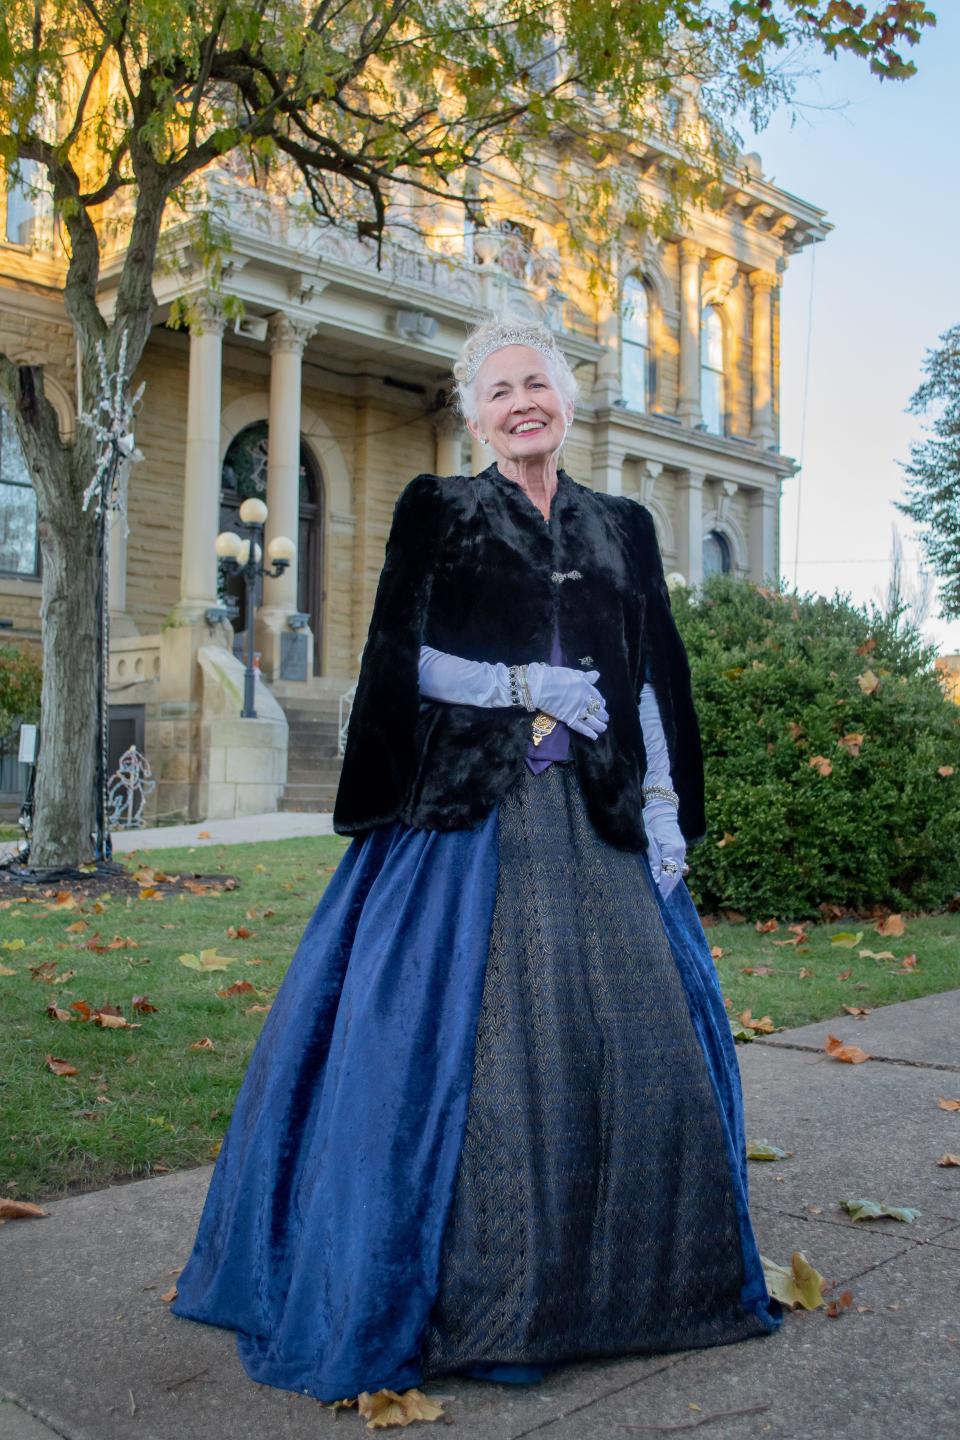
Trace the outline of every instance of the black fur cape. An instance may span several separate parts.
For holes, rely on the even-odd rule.
[[[520,707],[486,708],[420,699],[418,680],[419,649],[424,643],[465,658],[510,664],[549,660],[555,614],[567,665],[600,671],[597,687],[604,697],[611,721],[597,741],[571,733],[572,748],[590,819],[603,839],[629,851],[646,849],[641,787],[647,764],[637,706],[645,673],[654,685],[667,742],[673,784],[680,797],[678,823],[689,845],[703,839],[705,829],[702,751],[686,653],[673,619],[652,518],[648,510],[631,499],[593,492],[561,471],[548,522],[521,488],[492,465],[475,477],[418,475],[397,500],[353,705],[333,821],[335,832],[349,836],[397,819],[413,827],[444,831],[477,826],[503,796],[524,765],[533,716]]]

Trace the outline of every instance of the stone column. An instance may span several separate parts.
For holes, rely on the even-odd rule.
[[[624,453],[607,439],[601,439],[594,445],[592,470],[594,490],[620,496],[623,492],[622,474],[624,459]]]
[[[691,428],[700,424],[702,420],[700,392],[701,278],[701,263],[706,253],[704,247],[689,239],[680,241],[680,363],[678,417],[681,423]]]
[[[268,330],[271,358],[268,427],[267,494],[268,519],[265,531],[265,551],[274,536],[286,536],[298,544],[299,523],[302,357],[313,328],[296,322],[281,311],[271,317]],[[257,643],[261,653],[261,671],[269,681],[283,678],[283,637],[289,635],[288,647],[292,652],[295,632],[289,626],[290,617],[297,614],[299,555],[295,557],[280,577],[264,579],[262,607],[257,618]],[[306,679],[312,672],[309,630],[299,631],[308,654],[291,657],[287,668],[297,673],[289,678]]]
[[[598,303],[597,340],[603,347],[603,354],[597,363],[596,374],[592,397],[593,404],[599,409],[608,408],[622,396],[620,340],[620,291],[612,297],[603,292]],[[620,271],[620,252],[618,248],[610,257],[610,265]]]
[[[439,413],[434,419],[433,424],[435,435],[435,474],[442,476],[450,476],[459,475],[462,470],[462,448],[463,426],[460,417],[455,410],[449,407]]]
[[[129,461],[120,466],[119,488],[123,501],[123,509],[110,511],[108,519],[109,542],[108,557],[109,611],[111,638],[133,637],[139,633],[137,627],[126,611],[128,521],[128,500],[130,469]]]
[[[676,532],[678,564],[689,586],[701,584],[703,576],[703,489],[705,477],[704,472],[687,469],[678,472],[676,482]]]
[[[150,757],[157,783],[156,814],[187,821],[203,818],[200,786],[204,763],[202,724],[202,672],[198,657],[208,647],[230,647],[232,632],[228,623],[205,624],[205,611],[217,607],[217,558],[214,547],[219,527],[221,475],[220,454],[222,352],[224,319],[216,300],[206,295],[196,303],[190,337],[184,483],[180,596],[169,623],[162,628],[159,711],[153,730],[155,752]]]
[[[752,343],[752,421],[751,436],[762,449],[772,448],[775,440],[773,416],[772,329],[772,295],[779,282],[776,274],[761,270],[750,272],[749,279],[753,294]]]
[[[750,578],[758,584],[772,579],[776,584],[779,574],[778,542],[779,484],[772,488],[756,488],[749,492],[749,546]]]
[[[217,602],[217,560],[214,545],[219,528],[221,383],[223,316],[214,303],[205,299],[197,306],[197,318],[191,327],[190,338],[186,437],[180,597],[174,614],[181,623],[195,623]]]

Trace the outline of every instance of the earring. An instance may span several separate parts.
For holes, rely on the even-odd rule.
[[[488,441],[486,436],[482,435],[480,438],[480,444],[487,445]]]

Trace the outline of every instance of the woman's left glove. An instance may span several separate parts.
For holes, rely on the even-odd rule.
[[[682,876],[686,852],[686,842],[679,827],[676,809],[670,800],[655,797],[642,808],[642,816],[648,840],[648,858],[653,879],[664,899],[668,898]]]

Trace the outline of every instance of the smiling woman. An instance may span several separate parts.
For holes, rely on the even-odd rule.
[[[710,949],[683,880],[685,848],[704,836],[702,753],[685,652],[674,625],[651,515],[638,503],[581,486],[557,465],[576,399],[572,374],[552,335],[541,327],[492,322],[471,335],[454,371],[470,433],[489,441],[497,460],[477,476],[418,475],[398,498],[349,726],[333,827],[355,837],[305,933],[252,1058],[221,1152],[173,1313],[237,1329],[239,1354],[252,1379],[334,1400],[455,1372],[481,1379],[531,1383],[565,1360],[733,1343],[775,1331],[781,1315],[768,1295],[749,1217],[740,1076]]]
[[[573,416],[577,387],[573,373],[550,332],[541,326],[511,326],[492,320],[474,331],[454,369],[461,409],[471,435],[494,449],[501,472],[518,483],[547,518],[550,499],[556,488],[557,458]]]

